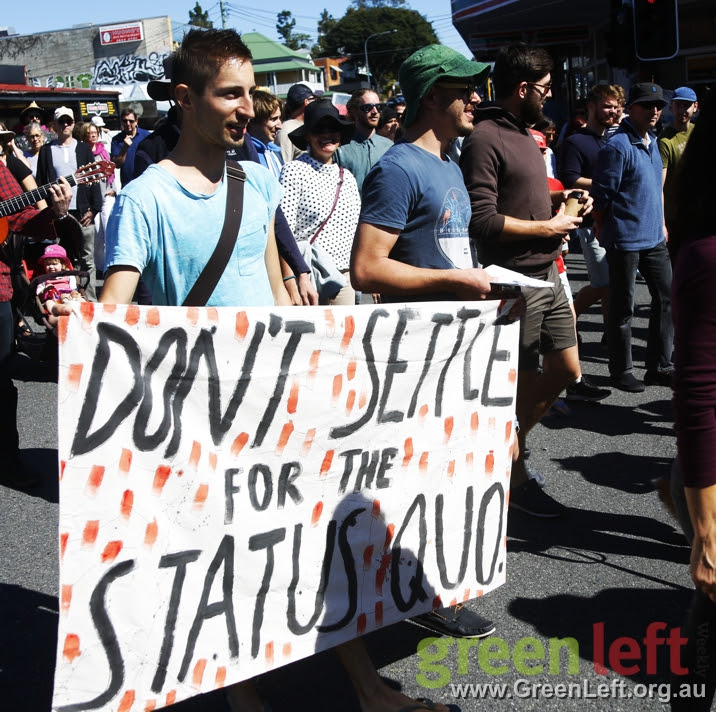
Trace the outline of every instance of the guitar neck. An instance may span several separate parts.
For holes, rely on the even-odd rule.
[[[33,206],[40,200],[45,199],[49,193],[49,189],[55,183],[51,183],[21,194],[7,200],[0,202],[0,217],[6,217],[21,211],[26,207]],[[73,187],[78,184],[73,174],[65,177],[70,186]]]

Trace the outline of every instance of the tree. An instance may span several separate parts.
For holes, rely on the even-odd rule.
[[[385,7],[390,7],[395,8],[402,7],[406,4],[406,0],[351,0],[351,4],[353,8],[358,9]]]
[[[311,55],[314,57],[319,57],[328,56],[328,52],[325,46],[325,39],[328,34],[337,24],[337,20],[330,15],[327,9],[324,9],[321,14],[317,24],[317,30],[318,40],[311,50]]]
[[[292,15],[291,11],[284,10],[278,13],[277,18],[276,29],[279,36],[283,38],[283,44],[290,49],[295,50],[301,49],[309,47],[310,35],[303,33],[294,33],[294,29],[296,22]]]
[[[327,34],[323,40],[326,55],[349,55],[356,64],[364,64],[364,42],[370,35],[395,29],[397,32],[371,38],[368,45],[369,61],[370,68],[379,86],[384,86],[389,78],[397,77],[400,65],[408,56],[421,47],[439,42],[431,24],[418,12],[404,8],[386,7],[368,7],[359,9],[349,8],[346,13]]]
[[[196,27],[209,28],[213,28],[213,23],[209,18],[208,11],[203,11],[203,10],[198,1],[197,1],[194,9],[189,11],[189,22],[188,24]]]

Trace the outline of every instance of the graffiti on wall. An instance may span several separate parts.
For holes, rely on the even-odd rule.
[[[95,65],[91,72],[82,72],[75,74],[57,74],[44,77],[33,77],[29,80],[33,86],[42,87],[89,89],[98,85],[120,85],[131,84],[135,82],[146,82],[164,77],[164,70],[163,61],[167,55],[153,52],[146,56],[128,55],[100,59]]]

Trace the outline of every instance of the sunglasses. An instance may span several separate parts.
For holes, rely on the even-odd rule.
[[[655,102],[634,102],[639,106],[647,110],[659,109],[663,108],[661,102],[653,101]]]
[[[464,83],[456,82],[438,82],[437,85],[444,88],[451,89],[457,89],[462,91],[463,95],[470,97],[476,92],[476,85],[471,82]]]
[[[367,114],[371,112],[375,109],[379,111],[380,109],[379,105],[378,104],[370,103],[366,103],[359,106],[360,110]]]
[[[70,125],[74,123],[74,120],[69,118],[70,117],[64,117],[57,120],[58,124],[65,126],[66,125]]]

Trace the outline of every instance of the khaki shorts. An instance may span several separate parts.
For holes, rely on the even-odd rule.
[[[521,319],[520,336],[519,370],[537,370],[540,355],[554,351],[562,350],[576,345],[574,317],[555,264],[553,263],[544,275],[529,275],[550,282],[555,286],[548,288],[523,288],[522,291],[526,301],[526,315]]]

